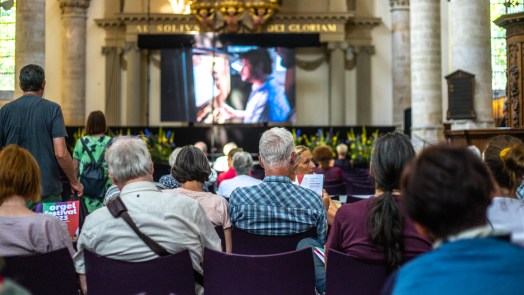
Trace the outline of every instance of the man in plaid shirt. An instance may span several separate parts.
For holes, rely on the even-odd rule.
[[[320,196],[308,189],[296,185],[291,182],[290,177],[293,173],[294,164],[297,159],[294,149],[294,141],[291,133],[284,128],[275,127],[263,133],[259,143],[259,159],[261,166],[265,168],[265,178],[261,184],[249,187],[237,188],[232,192],[229,205],[230,211],[230,219],[235,227],[255,234],[280,236],[301,233],[313,227],[317,229],[318,241],[324,245],[326,238],[326,212]]]

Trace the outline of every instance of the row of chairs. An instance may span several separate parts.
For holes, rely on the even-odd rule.
[[[314,276],[313,257],[309,249],[269,255],[249,255],[231,254],[205,249],[204,256],[204,285],[206,295],[275,294],[287,294],[291,295],[314,294]],[[123,295],[134,294],[194,294],[194,276],[189,251],[186,250],[175,254],[144,262],[134,263],[115,260],[99,256],[88,251],[85,252],[86,273],[90,295],[105,294]],[[28,256],[7,257],[4,275],[11,278],[27,288],[34,294],[46,294],[65,295],[78,294],[79,286],[72,260],[66,248],[40,255]],[[387,277],[386,266],[367,263],[333,250],[329,252],[329,261],[326,277],[326,295],[348,294],[379,294]]]

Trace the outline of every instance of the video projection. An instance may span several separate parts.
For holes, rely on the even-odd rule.
[[[209,40],[191,48],[162,49],[161,54],[161,121],[178,121],[206,123],[265,123],[273,122],[277,123],[294,122],[295,118],[295,50],[291,48],[277,47],[268,48],[257,46],[225,46],[217,47],[209,46]]]

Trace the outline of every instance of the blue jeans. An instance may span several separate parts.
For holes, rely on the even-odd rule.
[[[315,274],[315,283],[318,293],[322,294],[325,292],[326,280],[325,264],[320,259],[313,251],[315,247],[323,248],[324,246],[317,240],[313,238],[306,238],[302,240],[297,244],[297,250],[303,250],[301,249],[311,248],[314,262]]]

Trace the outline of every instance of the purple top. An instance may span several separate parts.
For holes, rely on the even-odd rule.
[[[333,249],[342,252],[359,259],[376,262],[385,262],[383,251],[370,243],[368,231],[367,218],[373,198],[374,197],[349,204],[343,205],[337,212],[326,245],[326,257],[328,249]],[[415,229],[413,222],[404,213],[404,245],[405,259],[410,259],[423,253],[430,251],[432,248],[432,240],[421,236]],[[393,196],[399,205],[399,196]]]
[[[343,182],[344,180],[343,175],[343,171],[338,167],[329,167],[329,168],[325,170],[319,166],[314,169],[314,173],[319,174],[324,174],[324,182],[339,182],[337,181]]]

